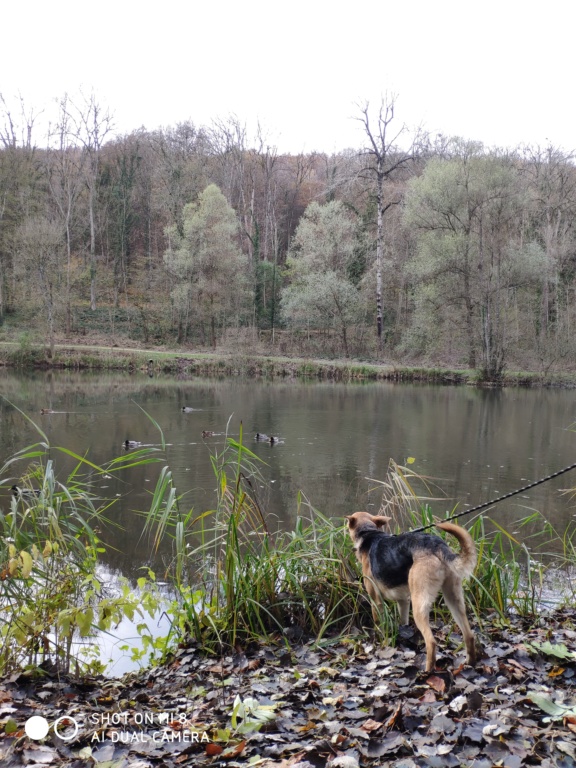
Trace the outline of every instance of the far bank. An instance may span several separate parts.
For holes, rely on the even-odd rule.
[[[576,388],[576,373],[569,372],[506,371],[499,382],[488,382],[482,379],[479,371],[470,369],[420,365],[405,365],[389,361],[380,362],[345,359],[331,360],[269,355],[256,352],[238,351],[207,352],[130,347],[66,343],[56,344],[52,356],[43,344],[21,344],[14,342],[0,342],[0,365],[17,368],[27,368],[77,370],[117,370],[155,374],[172,374],[196,376],[223,377],[238,376],[276,378],[308,378],[337,381],[387,381],[482,386],[559,387]]]

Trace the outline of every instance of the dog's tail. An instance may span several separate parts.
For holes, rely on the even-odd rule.
[[[457,538],[461,548],[457,562],[459,572],[462,578],[466,578],[473,574],[477,561],[477,553],[474,541],[469,532],[464,528],[458,525],[446,522],[439,522],[436,526]]]

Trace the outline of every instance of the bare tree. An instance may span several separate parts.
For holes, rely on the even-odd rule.
[[[76,103],[68,101],[69,108],[67,113],[74,138],[80,145],[85,156],[85,182],[88,192],[88,205],[90,232],[90,303],[92,311],[96,309],[96,279],[97,265],[96,242],[96,209],[100,167],[101,153],[105,138],[113,130],[113,119],[109,111],[100,105],[93,91],[89,96],[81,95],[81,100]]]
[[[35,121],[39,115],[35,113],[33,108],[27,109],[22,95],[18,96],[20,117],[15,119],[13,110],[4,95],[0,93],[0,107],[2,123],[0,126],[0,142],[5,149],[21,147],[29,150],[33,148],[32,135]]]
[[[9,308],[14,295],[13,266],[13,251],[12,246],[16,230],[26,216],[33,214],[41,196],[36,148],[33,139],[33,130],[37,115],[33,108],[28,110],[21,95],[15,104],[0,94],[0,319]]]
[[[28,275],[28,282],[34,295],[40,298],[44,308],[46,322],[45,326],[50,358],[53,358],[55,342],[55,315],[58,304],[60,268],[59,264],[63,250],[63,241],[61,225],[44,216],[28,217],[16,232],[15,249],[17,255],[16,270],[23,275]]]
[[[68,96],[65,94],[59,101],[59,115],[57,125],[49,127],[48,148],[46,155],[46,171],[49,190],[54,201],[63,224],[66,243],[66,333],[70,334],[71,324],[71,273],[72,251],[72,218],[84,181],[84,162],[87,156],[74,144],[70,117]]]
[[[387,210],[401,201],[401,197],[393,182],[400,171],[412,163],[415,153],[416,137],[410,138],[407,127],[403,124],[397,130],[392,124],[395,117],[396,95],[386,95],[381,101],[375,120],[371,118],[369,101],[359,107],[361,115],[357,119],[362,123],[367,139],[367,146],[360,152],[364,160],[360,173],[361,177],[371,179],[375,185],[376,193],[377,224],[376,229],[376,312],[378,345],[382,348],[383,317],[382,300],[382,273],[384,230],[384,217]],[[408,148],[402,148],[399,141],[403,138],[407,139]]]

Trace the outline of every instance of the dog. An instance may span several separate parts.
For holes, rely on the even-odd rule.
[[[462,581],[473,573],[477,560],[476,547],[470,534],[462,527],[446,522],[436,523],[437,527],[456,537],[462,550],[458,553],[453,552],[441,538],[435,535],[422,533],[408,533],[393,535],[382,530],[392,519],[385,516],[374,516],[362,510],[346,517],[348,530],[362,569],[364,585],[373,602],[372,614],[376,624],[378,620],[378,611],[383,599],[398,601],[401,624],[408,624],[410,604],[412,600],[414,621],[424,638],[426,647],[426,673],[434,670],[436,659],[436,642],[430,627],[429,612],[440,591],[462,633],[467,653],[467,664],[474,665],[476,661],[475,639],[466,615]]]

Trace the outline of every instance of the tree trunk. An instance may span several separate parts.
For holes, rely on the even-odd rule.
[[[384,179],[382,167],[382,163],[379,159],[377,167],[377,232],[376,255],[376,311],[378,346],[381,352],[383,343],[382,335],[383,329],[382,290],[382,266],[383,244],[383,211],[382,207],[383,199],[383,185]]]
[[[95,229],[94,210],[93,191],[90,187],[89,202],[90,236],[90,305],[92,311],[96,310],[96,246]]]

